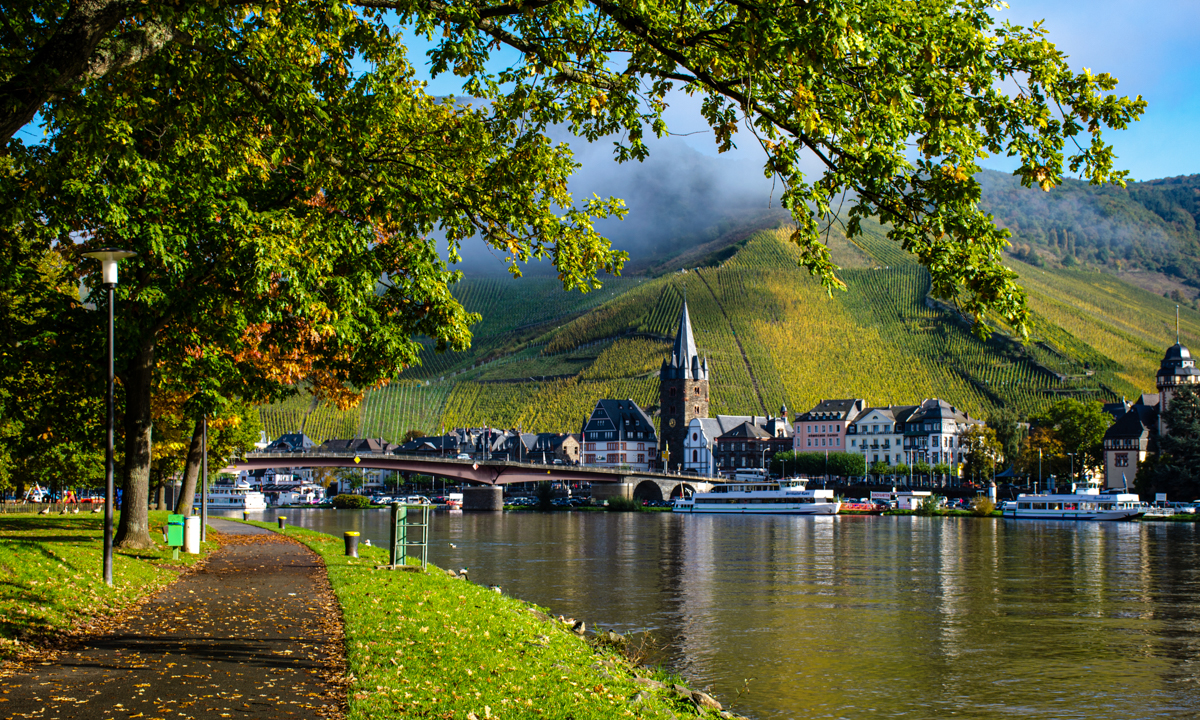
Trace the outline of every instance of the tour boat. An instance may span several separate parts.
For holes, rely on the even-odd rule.
[[[769,481],[724,483],[714,486],[710,492],[697,493],[690,497],[677,499],[673,506],[673,512],[686,513],[752,514],[827,515],[836,515],[841,507],[832,489],[810,490],[805,489],[807,478],[784,478],[777,482]]]
[[[1138,495],[1120,492],[1101,492],[1096,488],[1090,488],[1074,493],[1025,495],[1019,494],[1014,505],[1002,511],[1003,517],[1021,519],[1109,520],[1123,520],[1138,517],[1146,510]]]
[[[267,505],[265,496],[262,492],[251,490],[248,484],[236,485],[238,486],[220,485],[210,486],[208,493],[208,509],[235,510],[265,510]],[[201,503],[201,494],[197,493],[194,498],[194,506],[199,507]]]

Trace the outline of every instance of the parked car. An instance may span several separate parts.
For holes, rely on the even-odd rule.
[[[464,460],[468,460],[472,459],[470,454],[466,453],[458,453],[455,459]]]

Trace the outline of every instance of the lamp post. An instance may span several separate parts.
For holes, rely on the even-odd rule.
[[[114,290],[118,280],[118,261],[137,256],[134,252],[111,248],[104,248],[85,253],[84,256],[101,261],[102,286],[106,289],[108,313],[107,391],[106,412],[106,489],[104,511],[103,561],[103,579],[106,585],[112,586],[112,560],[114,497],[114,335]]]
[[[1070,475],[1071,479],[1072,484],[1075,482],[1074,469],[1074,458],[1077,453],[1066,453],[1071,459],[1071,473]]]

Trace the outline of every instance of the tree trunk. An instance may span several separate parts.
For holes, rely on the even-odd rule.
[[[161,511],[167,510],[166,491],[166,483],[165,479],[160,478],[157,483],[156,490],[156,510]]]
[[[202,457],[201,444],[203,432],[203,421],[197,419],[185,463],[183,478],[175,507],[175,514],[190,515],[194,504],[194,499]]]
[[[122,497],[120,518],[114,541],[114,547],[143,549],[155,547],[149,532],[148,505],[152,450],[152,417],[151,398],[155,360],[155,341],[151,339],[141,346],[130,365],[125,381],[126,396],[125,433],[124,443],[125,455],[122,484]]]

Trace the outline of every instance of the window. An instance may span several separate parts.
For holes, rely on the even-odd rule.
[[[644,445],[646,444],[640,442],[637,444],[637,448],[639,451],[645,449]]]
[[[879,432],[879,426],[877,425],[872,425],[871,428],[871,433],[875,433]]]
[[[1116,453],[1114,465],[1117,467],[1129,467],[1129,462],[1128,453]]]
[[[638,454],[637,457],[637,462],[640,463],[644,463],[645,461],[645,455],[643,454]]]
[[[694,463],[698,462],[698,454],[697,450],[693,449],[692,452],[692,462]]]
[[[596,462],[595,458],[597,457],[593,454],[586,454],[584,459],[585,464],[593,464]]]
[[[692,441],[695,442],[698,440],[698,434],[694,432],[693,434],[692,432]]]
[[[840,446],[840,437],[836,438],[835,438],[834,442],[835,446],[841,447]]]
[[[851,447],[855,447],[856,445],[856,441],[855,439],[851,439]]]
[[[608,443],[607,444],[607,450],[614,450],[618,449],[618,444],[614,442],[610,442]]]
[[[674,397],[676,394],[676,388],[672,387],[671,386],[669,393],[670,397]]]
[[[812,440],[811,438],[807,440],[807,446],[810,447],[812,446]]]

